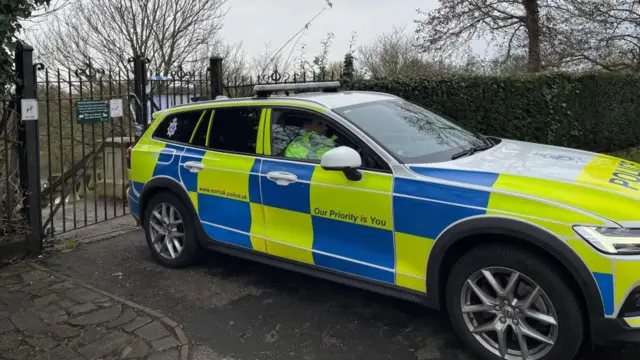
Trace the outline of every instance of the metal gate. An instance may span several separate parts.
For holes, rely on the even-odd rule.
[[[41,202],[42,206],[42,230],[45,235],[52,235],[77,229],[128,214],[126,202],[126,189],[127,185],[125,159],[126,148],[132,143],[135,132],[135,121],[131,111],[125,105],[129,95],[133,90],[133,81],[125,74],[94,68],[89,61],[84,67],[75,69],[49,69],[43,64],[37,64],[37,97],[39,105],[39,130]]]

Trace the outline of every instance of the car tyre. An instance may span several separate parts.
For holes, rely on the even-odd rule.
[[[170,192],[160,192],[151,198],[145,209],[143,225],[145,230],[147,244],[155,260],[164,266],[171,268],[182,268],[190,266],[198,260],[201,248],[197,238],[196,227],[190,212],[178,196]]]
[[[535,253],[511,246],[496,244],[474,248],[463,255],[453,267],[446,285],[447,309],[454,328],[459,336],[478,357],[485,359],[524,359],[521,343],[524,338],[527,360],[572,360],[580,350],[584,336],[584,320],[581,305],[576,295],[555,265]],[[504,333],[502,351],[499,334]],[[553,341],[553,346],[548,345],[548,341]],[[538,334],[544,337],[537,340]]]

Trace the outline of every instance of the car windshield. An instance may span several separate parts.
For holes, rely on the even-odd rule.
[[[420,163],[450,161],[453,155],[472,148],[487,146],[489,142],[480,135],[468,130],[436,113],[401,99],[391,99],[360,104],[334,109],[336,113],[353,123],[375,140],[388,151],[401,161],[405,163]]]

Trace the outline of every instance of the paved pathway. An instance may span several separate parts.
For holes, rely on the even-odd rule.
[[[53,272],[38,265],[24,263],[0,268],[0,358],[10,360],[70,360],[93,359],[110,360],[114,359],[187,360],[189,356],[189,347],[186,336],[179,325],[162,314]]]

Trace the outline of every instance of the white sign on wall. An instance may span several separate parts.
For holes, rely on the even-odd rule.
[[[109,103],[110,111],[110,117],[114,118],[117,117],[122,117],[123,115],[123,103],[122,99],[110,99]]]
[[[38,103],[37,99],[21,99],[21,117],[22,121],[33,121],[39,119],[38,108]]]

